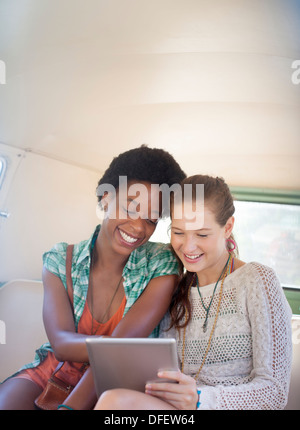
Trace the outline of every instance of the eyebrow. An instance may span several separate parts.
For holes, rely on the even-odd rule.
[[[206,230],[210,231],[213,229],[209,228],[203,228],[199,229],[193,230],[197,232],[200,231]],[[181,229],[178,227],[174,226],[173,228],[173,226],[170,228],[174,229],[178,229],[177,230],[183,231],[183,229]]]

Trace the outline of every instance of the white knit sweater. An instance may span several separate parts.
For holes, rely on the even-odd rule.
[[[210,349],[197,381],[200,391],[200,409],[283,409],[287,403],[292,355],[291,310],[287,302],[280,284],[273,270],[258,263],[248,263],[236,270],[225,279],[220,310]],[[203,308],[197,288],[192,287],[190,297],[192,305],[192,318],[186,330],[184,373],[192,376],[196,375],[204,356],[217,308],[220,286],[218,286],[209,312],[208,327],[205,334],[202,328],[206,313]],[[162,335],[169,337],[173,336],[177,338],[179,359],[182,357],[183,329],[178,332],[170,331]],[[202,297],[207,308],[211,300],[214,284],[201,287]]]

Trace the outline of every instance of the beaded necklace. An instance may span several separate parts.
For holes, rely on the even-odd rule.
[[[209,311],[214,295],[216,287],[221,278],[221,283],[219,295],[219,299],[218,303],[217,310],[213,325],[209,338],[207,347],[201,364],[196,375],[193,377],[196,381],[199,375],[199,374],[203,367],[209,351],[211,344],[212,337],[214,332],[219,313],[222,297],[223,290],[223,286],[226,276],[233,271],[233,256],[230,252],[228,259],[218,280],[216,284],[214,289],[213,296],[210,302],[205,320],[207,327],[207,320]],[[182,363],[181,370],[183,374],[184,372],[185,345],[186,335],[186,329],[187,325],[185,325],[183,333],[182,359]],[[190,297],[191,288],[194,282],[194,275],[191,282],[189,286],[189,295]],[[187,309],[185,312],[185,321],[187,321]],[[203,301],[201,295],[200,296],[203,306]],[[203,331],[206,331],[203,326]],[[207,309],[204,305],[205,311]]]
[[[227,268],[227,272],[229,267],[229,272],[230,274],[233,269],[233,263],[234,259],[232,258],[230,253],[227,261],[215,285],[211,299],[209,304],[208,307],[206,307],[201,294],[199,286],[199,281],[197,275],[196,278],[196,284],[199,296],[200,296],[201,302],[206,314],[205,320],[203,326],[203,330],[204,334],[207,331],[208,319],[210,308],[214,298],[215,292],[219,282],[223,275]]]

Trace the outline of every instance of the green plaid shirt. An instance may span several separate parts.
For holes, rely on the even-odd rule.
[[[176,259],[168,245],[160,243],[148,242],[132,252],[123,270],[123,282],[126,298],[125,315],[147,286],[151,279],[159,276],[177,274],[179,273],[179,267]],[[99,224],[89,240],[85,240],[75,245],[73,250],[72,271],[74,314],[76,330],[86,302],[88,287],[92,246],[100,230]],[[49,251],[43,255],[43,262],[45,268],[60,278],[65,288],[67,289],[66,280],[66,251],[68,244],[63,242],[57,244]],[[52,351],[50,344],[46,343],[39,349],[36,352],[35,360],[22,368],[36,367],[47,355],[48,351]],[[150,337],[157,337],[159,332],[159,326],[151,333]]]

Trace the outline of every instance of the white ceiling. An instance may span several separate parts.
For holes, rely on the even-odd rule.
[[[8,144],[81,165],[102,172],[118,153],[145,143],[153,147],[160,147],[170,151],[188,174],[207,173],[223,175],[230,184],[279,188],[300,188],[299,162],[300,158],[300,86],[292,83],[292,62],[300,58],[300,0],[15,0],[0,0],[0,59],[6,64],[6,85],[0,85],[0,141]]]

